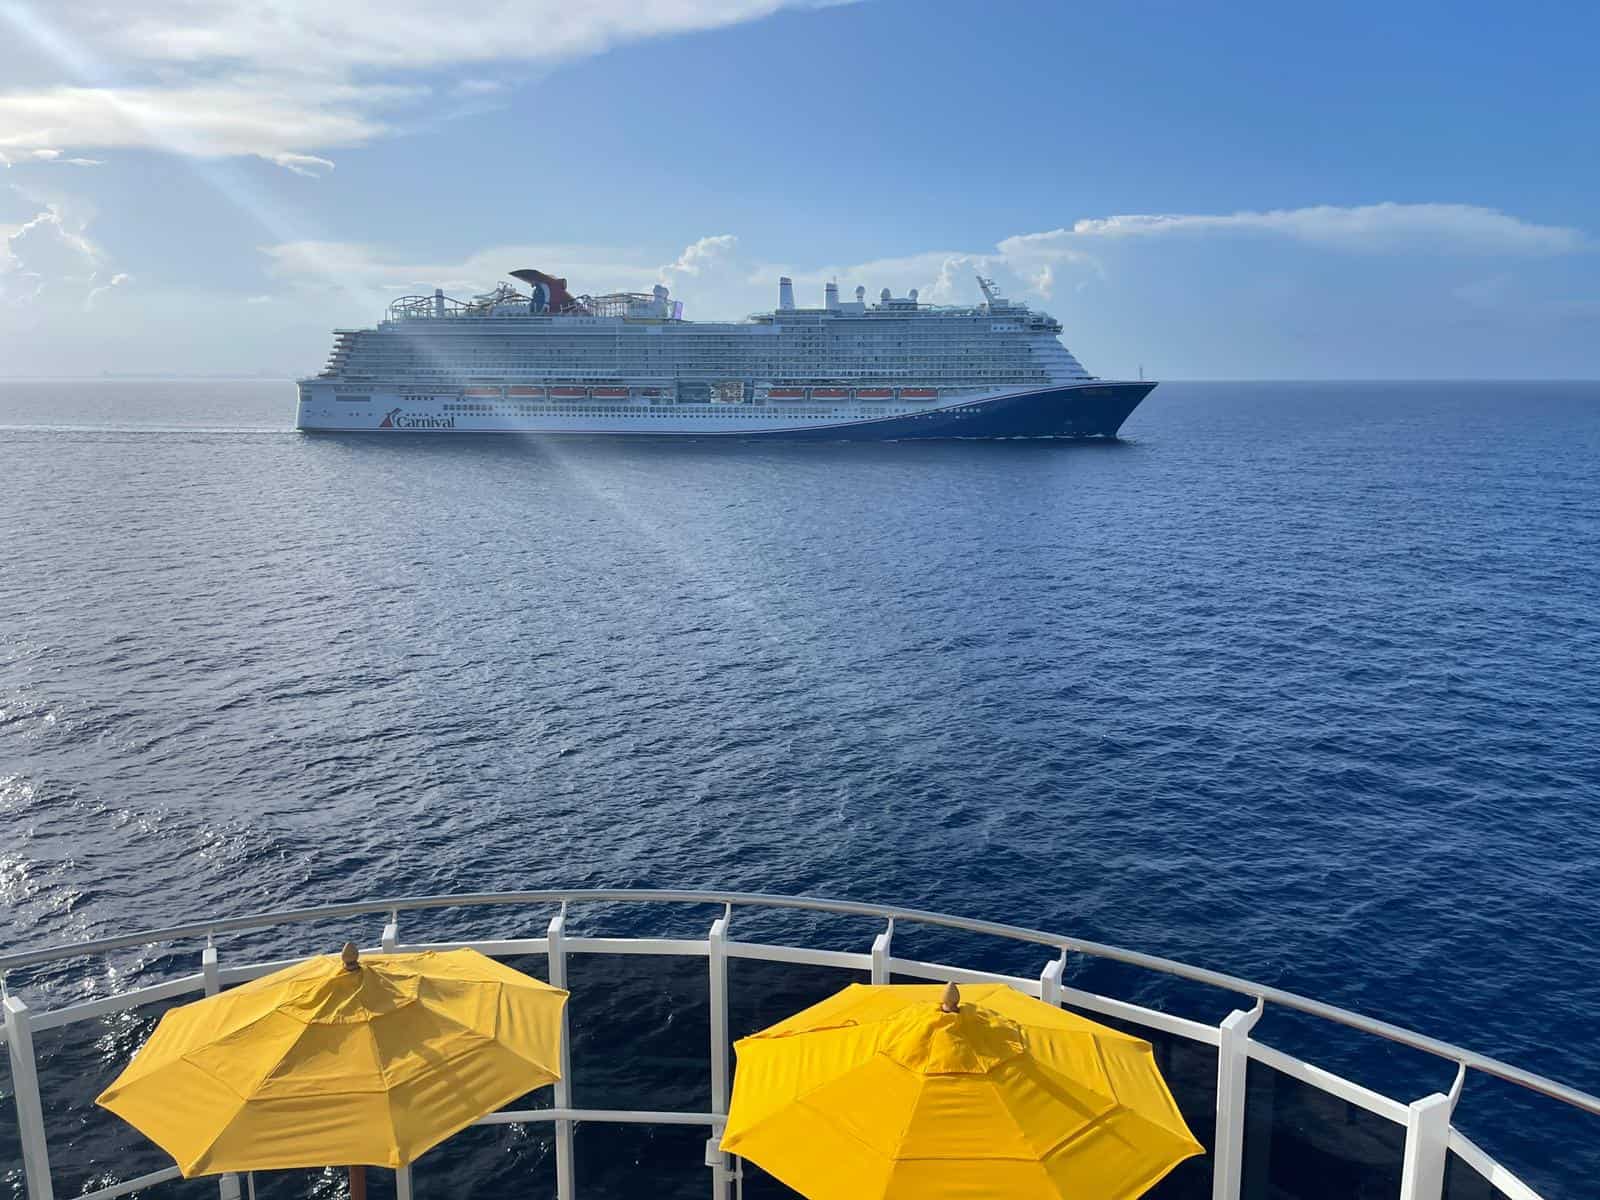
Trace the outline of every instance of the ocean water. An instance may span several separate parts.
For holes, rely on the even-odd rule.
[[[95,382],[0,384],[0,936],[15,948],[189,919],[382,895],[563,886],[648,885],[820,894],[1017,922],[1183,959],[1358,1009],[1600,1091],[1600,384],[1163,384],[1111,444],[652,445],[407,436],[348,438],[295,435],[288,384]],[[576,1056],[579,1103],[648,1108],[697,1103],[705,1033],[702,968],[691,962],[576,963],[573,1002],[582,1051],[643,1037],[647,1050],[624,1071]],[[162,1165],[131,1134],[82,1111],[151,1025],[151,1013],[43,1035],[58,1195]],[[1472,1076],[1456,1123],[1553,1197],[1589,1195],[1600,1164],[1600,1122]],[[700,1133],[583,1128],[583,1194],[622,1195],[635,1167],[664,1195],[703,1195]],[[476,1195],[549,1190],[550,1144],[541,1129],[472,1130],[418,1172]],[[1449,1087],[1449,1069],[1269,1013],[1258,1035],[1406,1097]],[[1215,1022],[1237,1001],[1077,963],[1080,980]],[[841,981],[739,965],[747,1026]],[[99,990],[182,968],[153,952],[87,968]],[[0,1067],[0,1194],[20,1194],[8,1079]],[[74,993],[83,975],[49,971],[10,981],[38,1004]],[[1312,1159],[1296,1185],[1280,1157],[1267,1195],[1329,1195]],[[277,1181],[280,1194],[335,1194],[332,1174]],[[631,909],[581,918],[610,932],[649,924]],[[1210,1195],[1202,1176],[1178,1174],[1159,1195]],[[864,949],[873,928],[838,931]]]

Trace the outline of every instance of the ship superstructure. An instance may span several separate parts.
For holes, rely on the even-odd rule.
[[[692,322],[663,285],[650,292],[573,296],[562,278],[521,269],[494,290],[462,302],[441,292],[396,299],[377,328],[336,331],[333,351],[323,373],[299,382],[298,428],[310,430],[387,430],[615,435],[858,438],[1112,436],[1155,383],[1096,379],[1061,343],[1056,319],[1001,296],[991,280],[979,278],[985,301],[972,307],[934,306],[884,290],[874,304],[858,286],[853,301],[840,301],[836,283],[827,283],[822,308],[796,308],[792,281],[780,279],[778,308],[737,322]]]

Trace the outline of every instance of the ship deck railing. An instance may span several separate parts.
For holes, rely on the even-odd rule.
[[[1285,990],[1138,951],[1024,927],[879,904],[755,893],[640,889],[572,889],[401,897],[212,919],[0,955],[0,980],[11,977],[0,1035],[8,1055],[27,1200],[53,1200],[55,1191],[34,1034],[238,985],[328,948],[306,945],[296,957],[223,963],[217,942],[231,934],[286,936],[298,925],[383,918],[374,953],[470,947],[492,957],[546,956],[548,981],[565,988],[572,956],[667,956],[705,959],[710,1036],[706,1051],[709,1105],[704,1111],[586,1108],[574,1104],[574,1080],[583,1078],[584,1063],[569,1063],[554,1088],[552,1107],[494,1112],[476,1124],[553,1125],[556,1200],[576,1200],[574,1145],[579,1123],[700,1127],[707,1133],[703,1159],[713,1200],[732,1200],[745,1165],[717,1150],[732,1084],[729,962],[743,960],[841,971],[869,981],[1000,982],[1051,1003],[1135,1029],[1161,1045],[1215,1049],[1215,1125],[1206,1141],[1212,1200],[1267,1195],[1258,1146],[1246,1156],[1246,1113],[1259,1067],[1339,1102],[1344,1121],[1365,1113],[1394,1128],[1398,1141],[1397,1200],[1437,1200],[1462,1193],[1461,1179],[1472,1179],[1472,1196],[1540,1200],[1539,1194],[1455,1127],[1452,1118],[1469,1072],[1493,1077],[1587,1114],[1600,1115],[1600,1098],[1489,1056]],[[1268,1008],[1309,1017],[1421,1053],[1454,1068],[1454,1084],[1411,1100],[1394,1098],[1268,1044],[1253,1031]],[[193,952],[199,971],[52,1007],[32,1007],[14,981],[44,968],[58,977],[65,964],[153,946],[166,947],[166,959]],[[1069,984],[1069,963],[1118,964],[1242,997],[1244,1002],[1215,1025]],[[997,940],[1042,952],[1041,971],[1026,976],[901,956],[895,948],[908,929]],[[592,936],[568,931],[573,914],[603,906],[651,906],[658,912],[710,905],[722,910],[701,936]],[[814,947],[788,941],[740,940],[739,926],[802,918],[808,929],[821,918],[860,918],[882,926],[860,950]],[[408,916],[483,909],[514,913],[487,937],[411,942],[400,936]],[[78,1193],[77,1200],[112,1200],[180,1178],[175,1165]],[[528,910],[554,911],[540,936],[523,936]],[[238,1176],[212,1176],[223,1200],[242,1195]],[[395,1172],[396,1200],[411,1200],[411,1167]],[[1371,1157],[1371,1138],[1348,1148],[1354,1158]],[[31,984],[43,992],[61,989],[38,975]]]

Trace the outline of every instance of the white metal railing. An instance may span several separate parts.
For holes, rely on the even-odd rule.
[[[0,954],[0,981],[10,971],[135,947],[204,940],[200,973],[35,1013],[18,994],[6,995],[1,1036],[9,1055],[28,1200],[54,1200],[48,1149],[32,1033],[258,978],[300,959],[221,966],[213,939],[221,934],[380,914],[387,918],[376,953],[469,946],[491,956],[547,955],[549,982],[567,987],[567,960],[572,954],[704,957],[708,964],[710,1112],[674,1112],[574,1108],[569,1036],[563,1027],[562,1078],[554,1084],[553,1108],[490,1113],[477,1124],[552,1123],[554,1132],[558,1200],[573,1200],[576,1190],[573,1141],[577,1122],[695,1125],[708,1129],[705,1163],[711,1172],[713,1200],[727,1200],[741,1167],[716,1148],[731,1091],[728,960],[737,959],[861,971],[879,984],[893,977],[1006,983],[1025,993],[1218,1049],[1212,1200],[1238,1200],[1242,1179],[1247,1063],[1252,1060],[1406,1129],[1399,1200],[1440,1200],[1448,1156],[1452,1153],[1510,1200],[1540,1200],[1534,1191],[1450,1125],[1467,1070],[1494,1076],[1593,1114],[1600,1114],[1600,1099],[1483,1055],[1286,991],[1138,952],[1024,928],[889,906],[751,893],[602,889],[406,897],[213,920],[54,947]],[[1454,1062],[1457,1076],[1449,1094],[1431,1094],[1407,1105],[1254,1039],[1251,1032],[1268,1004],[1317,1017]],[[1254,1007],[1233,1012],[1218,1027],[1068,986],[1063,981],[1069,952],[1120,962],[1249,996]],[[1055,951],[1035,979],[895,956],[892,947],[897,922],[986,935]],[[865,953],[736,940],[731,936],[736,909],[784,910],[872,918],[885,922]],[[543,937],[406,943],[400,937],[400,914],[426,910],[559,905]],[[705,938],[572,936],[565,927],[572,904],[721,905]],[[77,1200],[111,1200],[179,1176],[175,1167],[100,1188]],[[221,1200],[239,1200],[237,1177],[219,1178]],[[410,1170],[397,1173],[397,1200],[410,1200]]]

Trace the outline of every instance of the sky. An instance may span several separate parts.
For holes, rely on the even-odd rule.
[[[779,274],[793,276],[800,303],[819,305],[825,280],[947,304],[977,301],[977,273],[1064,323],[1063,341],[1097,375],[1163,378],[1600,378],[1600,5],[1418,1],[1325,5],[903,0],[473,0],[0,0],[0,376],[79,376],[113,372],[313,374],[326,358],[332,328],[373,325],[394,296],[436,288],[470,297],[524,266],[567,277],[574,293],[669,286],[692,319],[733,319],[775,306]]]

